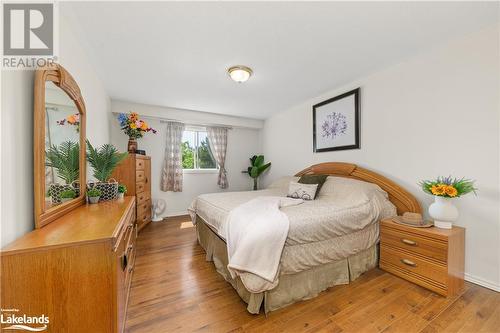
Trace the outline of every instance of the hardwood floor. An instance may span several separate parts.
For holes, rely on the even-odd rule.
[[[467,282],[465,293],[454,298],[447,299],[378,269],[367,272],[349,285],[333,287],[313,299],[297,303],[269,314],[251,315],[246,310],[246,305],[227,282],[216,272],[212,262],[206,262],[204,250],[197,244],[195,230],[186,216],[148,225],[140,234],[137,242],[138,250],[131,290],[126,325],[127,332],[306,332],[500,332],[500,294]]]

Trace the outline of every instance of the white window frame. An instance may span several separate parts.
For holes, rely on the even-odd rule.
[[[207,168],[201,169],[197,167],[198,160],[197,156],[198,152],[199,142],[199,132],[204,132],[206,133],[207,131],[205,127],[191,126],[186,126],[184,130],[184,131],[188,131],[196,133],[195,134],[194,164],[195,164],[193,169],[184,169],[183,167],[183,173],[193,174],[194,173],[202,174],[205,173],[205,174],[218,173],[219,169],[218,163],[215,160],[216,166],[216,168]]]

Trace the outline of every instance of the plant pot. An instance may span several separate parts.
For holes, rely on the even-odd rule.
[[[89,183],[87,187],[89,188],[87,189],[95,188],[101,191],[100,200],[101,201],[115,200],[117,198],[118,194],[118,183],[115,179],[111,179],[107,182],[103,182]]]
[[[129,153],[135,153],[137,149],[138,145],[137,146],[137,141],[133,139],[129,139],[128,144],[128,149],[127,149]]]
[[[98,196],[96,197],[88,197],[89,203],[92,204],[97,204],[99,201],[100,197]]]
[[[120,193],[119,191],[117,198],[119,199],[123,199],[124,197],[124,193]]]
[[[74,189],[72,185],[51,184],[50,183],[49,190],[49,194],[53,205],[61,204],[63,202],[61,197],[61,193],[66,190],[70,189]]]
[[[458,219],[459,213],[457,208],[453,204],[451,198],[448,198],[439,196],[435,196],[435,201],[429,207],[429,214],[434,221],[434,226],[438,228],[447,229],[451,229],[453,223]]]

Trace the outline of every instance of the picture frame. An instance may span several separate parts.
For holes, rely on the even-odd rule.
[[[360,87],[314,105],[313,106],[313,153],[332,151],[355,149],[360,149],[360,105],[359,101]]]

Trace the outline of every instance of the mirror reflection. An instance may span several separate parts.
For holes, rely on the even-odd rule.
[[[78,108],[70,97],[60,88],[50,81],[46,81],[45,92],[45,202],[46,209],[77,198],[80,194],[79,173],[80,137],[80,114]]]

